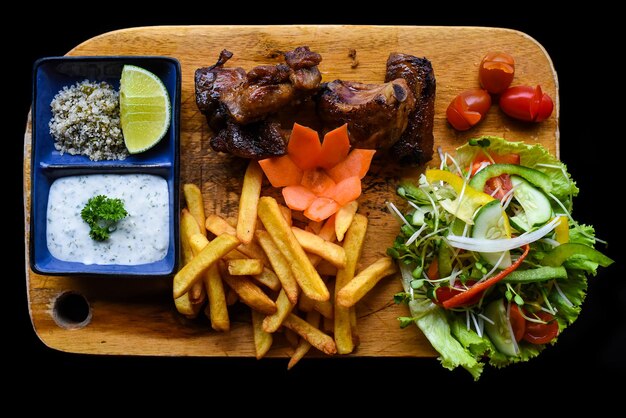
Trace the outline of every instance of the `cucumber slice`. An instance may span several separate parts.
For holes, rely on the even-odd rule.
[[[552,216],[552,210],[550,202],[543,192],[534,187],[526,180],[518,176],[511,176],[511,180],[512,184],[515,189],[513,193],[515,198],[520,204],[524,210],[528,225],[532,227],[533,226],[542,225],[549,221]]]
[[[481,208],[476,215],[472,232],[472,238],[489,239],[503,239],[510,238],[510,228],[506,214],[503,210],[499,200],[495,200],[490,202]],[[502,252],[481,252],[480,254],[490,265],[495,265],[502,255]],[[511,263],[510,251],[506,251],[504,257],[497,268],[503,269],[509,267]]]
[[[492,320],[494,323],[492,324],[485,320],[485,331],[497,349],[502,353],[508,356],[515,356],[519,355],[519,347],[515,340],[510,322],[507,313],[506,307],[503,298],[490,303],[485,310],[485,316]]]
[[[552,191],[552,182],[549,176],[539,171],[524,166],[512,164],[492,164],[480,171],[470,180],[469,185],[478,190],[483,191],[486,183],[490,178],[505,174],[516,175],[522,177],[534,185],[549,193]]]
[[[516,215],[509,218],[510,224],[513,228],[520,232],[528,232],[531,228],[529,224],[525,214],[523,213],[518,214],[520,215]]]

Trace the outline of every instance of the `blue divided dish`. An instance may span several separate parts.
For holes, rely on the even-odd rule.
[[[101,275],[164,276],[173,274],[177,266],[179,211],[179,141],[181,70],[178,60],[167,57],[120,57],[54,57],[39,59],[34,66],[33,97],[33,116],[31,170],[30,262],[32,270],[40,274],[55,275]],[[166,257],[160,261],[138,265],[101,265],[62,261],[53,257],[47,247],[46,233],[48,196],[51,184],[58,178],[85,174],[150,174],[160,176],[167,181],[169,197],[169,244]],[[118,90],[122,69],[125,64],[136,65],[152,72],[162,80],[168,91],[172,110],[171,124],[168,133],[155,147],[143,153],[132,155],[123,160],[102,161],[92,162],[87,156],[66,154],[62,155],[54,148],[54,140],[49,131],[49,122],[52,116],[50,104],[55,95],[65,86],[69,86],[86,79],[93,81],[106,81]]]

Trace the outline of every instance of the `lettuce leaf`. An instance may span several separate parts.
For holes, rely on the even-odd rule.
[[[595,240],[591,237],[595,236],[595,231],[594,227],[590,225],[579,224],[569,229],[569,238],[570,242],[575,243],[586,245],[594,248]],[[586,236],[582,234],[586,234]]]
[[[409,303],[409,307],[412,314],[417,325],[433,346],[440,354],[439,360],[441,361],[442,366],[450,370],[460,366],[464,368],[477,380],[481,375],[483,368],[483,364],[478,362],[471,352],[463,347],[453,336],[451,332],[447,316],[443,309],[434,304],[429,300],[414,300]]]
[[[519,343],[520,353],[518,356],[510,357],[498,351],[486,334],[481,337],[472,329],[468,329],[460,315],[454,315],[450,320],[450,325],[453,334],[463,347],[467,349],[479,360],[486,357],[491,365],[500,368],[516,363],[526,361],[538,355],[545,347],[544,345],[534,345],[522,342]]]
[[[503,155],[512,153],[520,155],[520,164],[535,169],[544,173],[550,177],[552,181],[553,189],[552,193],[562,202],[565,204],[566,208],[571,209],[572,197],[577,195],[579,190],[567,170],[567,166],[553,156],[544,148],[540,145],[531,145],[521,142],[510,142],[502,138],[491,136],[485,136],[478,139],[489,139],[490,145],[483,149],[491,154]],[[457,160],[461,167],[468,167],[483,148],[467,144],[457,148]],[[537,166],[537,164],[547,164],[557,168]]]
[[[580,270],[568,270],[568,278],[565,280],[560,280],[558,283],[561,292],[555,291],[551,292],[550,297],[550,301],[556,309],[558,313],[556,316],[559,323],[559,327],[561,331],[576,320],[581,310],[581,306],[586,295],[587,285],[586,277],[584,272]]]

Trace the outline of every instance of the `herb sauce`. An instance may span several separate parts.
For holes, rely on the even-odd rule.
[[[52,255],[59,260],[104,265],[116,264],[121,265],[133,265],[149,263],[161,260],[166,256],[169,243],[169,200],[167,182],[162,178],[154,175],[138,174],[112,175],[95,175],[71,176],[55,180],[50,189],[47,212],[47,247]],[[81,217],[81,211],[90,198],[99,194],[121,199],[129,215],[117,223],[117,228],[106,241],[98,242],[90,238],[89,233],[90,228]]]

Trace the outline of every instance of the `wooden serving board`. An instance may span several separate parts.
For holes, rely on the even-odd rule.
[[[77,46],[67,55],[162,55],[177,58],[182,65],[181,154],[181,183],[193,182],[202,186],[207,213],[236,216],[238,198],[245,165],[244,161],[215,153],[209,148],[209,130],[195,103],[193,77],[196,68],[213,64],[224,47],[235,54],[229,65],[249,69],[255,65],[276,63],[282,60],[280,52],[306,44],[324,57],[320,67],[325,82],[338,78],[375,83],[383,82],[386,60],[390,52],[402,52],[429,58],[432,62],[437,80],[435,127],[435,145],[449,151],[480,134],[498,135],[509,139],[541,144],[558,156],[559,141],[558,120],[558,82],[551,60],[541,45],[525,34],[507,29],[463,27],[287,26],[170,26],[126,29],[100,35]],[[50,277],[34,274],[28,266],[30,193],[31,124],[29,119],[25,135],[24,158],[24,184],[27,291],[31,317],[37,336],[51,348],[75,353],[184,356],[254,356],[252,333],[247,315],[235,315],[231,332],[224,334],[213,332],[206,318],[190,321],[177,314],[171,296],[171,280],[151,280],[126,278]],[[478,66],[485,53],[498,50],[508,52],[516,58],[515,84],[538,84],[556,100],[556,108],[552,118],[540,124],[526,124],[512,121],[494,106],[478,127],[465,133],[454,132],[445,122],[445,109],[455,95],[465,89],[478,87]],[[386,278],[358,306],[360,345],[352,356],[435,356],[435,352],[415,326],[401,331],[396,318],[407,314],[407,307],[393,305],[392,297],[401,287],[398,278]],[[400,170],[390,161],[375,164],[365,180],[364,193],[360,200],[360,211],[368,215],[370,222],[361,264],[368,264],[385,253],[398,231],[398,224],[384,209],[385,200],[399,202],[394,193],[399,177],[417,175],[416,169]],[[65,290],[83,294],[91,306],[92,316],[88,325],[78,329],[61,328],[53,319],[53,302]],[[269,356],[285,356],[290,352],[287,344],[278,339]],[[358,65],[353,69],[348,53],[355,48]],[[437,157],[430,164],[439,164]]]

